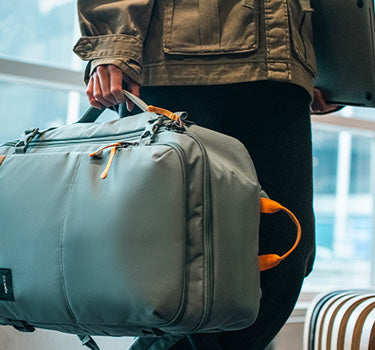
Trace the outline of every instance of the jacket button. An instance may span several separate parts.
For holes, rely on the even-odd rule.
[[[84,47],[85,48],[83,48],[85,52],[92,52],[94,48],[92,44],[91,43],[87,43]]]

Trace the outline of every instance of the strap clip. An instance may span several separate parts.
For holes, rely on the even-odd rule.
[[[91,336],[87,335],[78,335],[78,336],[81,341],[83,346],[85,346],[90,349],[93,350],[100,350],[99,346],[97,344]]]
[[[15,153],[20,154],[25,153],[30,143],[39,133],[39,128],[36,128],[32,129],[28,129],[22,134],[21,138],[17,143],[15,146],[16,147],[15,152]]]

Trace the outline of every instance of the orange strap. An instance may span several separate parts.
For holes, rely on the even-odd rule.
[[[294,244],[290,250],[280,257],[279,255],[275,254],[268,254],[259,256],[259,267],[260,271],[264,271],[272,268],[276,266],[288,256],[293,252],[299,243],[301,238],[301,228],[300,224],[298,220],[292,212],[288,209],[284,207],[277,202],[267,198],[260,198],[260,213],[275,213],[281,210],[285,212],[295,224],[297,228],[297,236],[296,240]]]
[[[184,124],[180,119],[180,117],[174,113],[168,110],[150,105],[148,107],[148,111],[163,115],[176,122],[178,122]]]

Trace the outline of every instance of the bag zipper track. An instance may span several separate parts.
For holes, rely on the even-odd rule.
[[[202,153],[204,170],[203,168],[204,186],[203,208],[204,226],[204,233],[203,231],[204,239],[203,243],[204,245],[204,287],[204,308],[201,320],[197,326],[191,331],[194,333],[205,327],[209,320],[212,308],[213,296],[213,248],[212,225],[212,210],[210,202],[211,195],[210,190],[210,176],[208,158],[206,150],[202,142],[196,135],[187,132],[186,135],[192,138],[199,146]]]
[[[140,128],[142,129],[137,129],[133,131],[120,134],[100,136],[98,137],[74,138],[57,139],[47,140],[34,140],[30,142],[29,147],[39,147],[60,146],[64,146],[68,144],[91,143],[98,143],[104,141],[113,141],[122,140],[129,137],[130,139],[138,137],[142,135],[144,128]],[[15,147],[19,140],[15,140],[17,141],[7,142],[1,145],[0,147],[7,146],[11,147]]]

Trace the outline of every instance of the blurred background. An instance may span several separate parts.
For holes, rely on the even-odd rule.
[[[375,110],[367,108],[346,107],[340,111],[329,115],[313,117],[314,179],[315,183],[314,202],[316,217],[317,253],[314,271],[306,278],[300,300],[293,315],[274,343],[274,350],[302,349],[302,330],[306,308],[316,294],[327,289],[354,288],[372,288],[375,283],[374,199],[375,195]],[[83,75],[84,64],[72,53],[72,47],[80,36],[76,13],[76,0],[14,0],[0,2],[0,126],[0,143],[17,139],[25,129],[37,127],[41,129],[75,122],[89,106],[84,92]],[[40,350],[53,348],[60,349],[81,349],[79,341],[72,337],[51,332],[38,331],[35,335],[20,335],[9,327],[1,327],[0,332],[0,350]],[[132,339],[116,340],[102,339],[103,344],[110,343],[109,349],[125,349]],[[111,111],[102,120],[116,117]]]

